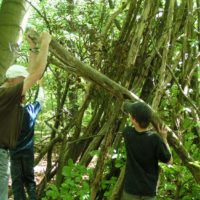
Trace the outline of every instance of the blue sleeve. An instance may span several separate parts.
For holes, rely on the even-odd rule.
[[[26,108],[30,115],[33,121],[34,120],[36,119],[38,115],[41,110],[41,105],[38,101],[34,101],[36,102],[26,105]]]

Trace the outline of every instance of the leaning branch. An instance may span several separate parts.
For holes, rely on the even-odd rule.
[[[61,62],[64,64],[62,68],[70,72],[71,68],[76,69],[77,75],[79,75],[85,78],[86,79],[91,81],[100,86],[108,91],[113,95],[120,99],[130,99],[134,101],[142,101],[137,95],[132,92],[131,92],[122,86],[95,69],[82,62],[71,54],[71,53],[62,47],[58,42],[53,39],[50,44],[50,50],[53,55]],[[175,150],[185,165],[190,171],[193,175],[195,179],[199,184],[200,182],[200,168],[198,168],[191,164],[191,163],[195,162],[194,161],[191,156],[185,149],[183,145],[180,141],[175,132],[165,125],[164,124],[164,123],[154,111],[154,116],[152,120],[152,123],[158,131],[158,127],[160,127],[164,126],[168,129],[169,133],[168,135],[170,144]],[[73,74],[76,70],[72,70]]]

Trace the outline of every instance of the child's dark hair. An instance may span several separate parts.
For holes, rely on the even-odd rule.
[[[124,104],[124,110],[129,113],[132,117],[133,118],[137,121],[141,128],[147,128],[149,126],[152,116],[152,112],[150,107],[146,104],[142,102],[137,102],[133,103],[127,102]]]

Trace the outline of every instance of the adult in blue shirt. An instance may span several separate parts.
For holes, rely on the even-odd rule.
[[[35,200],[36,198],[36,184],[34,178],[34,130],[36,119],[41,109],[43,102],[44,98],[44,94],[43,89],[40,84],[37,100],[34,103],[30,103],[24,106],[23,109],[24,110],[22,128],[20,135],[17,141],[16,147],[10,151],[10,155],[11,165],[10,167],[11,171],[12,185],[12,189],[14,197],[14,200],[26,200],[26,195],[25,188],[26,188],[28,196],[30,200]]]

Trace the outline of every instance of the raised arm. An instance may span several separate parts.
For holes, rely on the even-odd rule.
[[[31,64],[29,72],[30,72],[29,76],[24,80],[23,91],[23,95],[25,94],[27,90],[31,88],[33,84],[37,82],[42,76],[46,66],[47,62],[47,58],[48,54],[49,44],[51,40],[51,37],[49,33],[45,32],[44,31],[41,35],[40,40],[41,41],[40,48],[38,55],[35,58],[35,60],[31,60]]]
[[[169,164],[173,164],[173,159],[171,151],[167,140],[167,129],[163,128],[159,128],[159,132],[161,137],[162,137],[163,141],[165,144],[167,148],[171,155],[170,160],[166,163]]]

